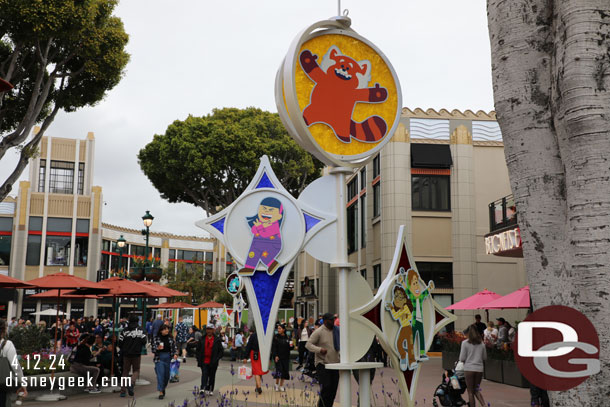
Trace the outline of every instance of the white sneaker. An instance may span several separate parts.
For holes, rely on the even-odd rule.
[[[97,388],[93,388],[88,390],[88,392],[91,394],[96,394],[101,393],[101,390]]]
[[[208,396],[212,396],[214,395],[214,391],[208,391],[206,392]]]
[[[274,385],[274,389],[276,392],[280,391],[279,385],[277,384]]]
[[[280,392],[286,392],[286,390],[284,386],[280,386],[279,389]]]

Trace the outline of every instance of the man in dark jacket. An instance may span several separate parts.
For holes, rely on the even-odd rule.
[[[130,369],[133,369],[131,384],[127,389],[130,396],[134,396],[134,386],[139,376],[142,348],[147,344],[147,336],[143,329],[139,326],[139,318],[135,315],[130,315],[127,328],[120,333],[119,338],[119,345],[123,358],[123,367],[122,376],[125,377],[129,376]],[[125,387],[122,386],[120,396],[125,398]]]
[[[202,371],[200,394],[213,395],[215,382],[215,377],[219,362],[223,355],[222,341],[219,337],[215,335],[215,329],[213,325],[208,325],[206,328],[206,335],[199,340],[196,353],[198,364]]]

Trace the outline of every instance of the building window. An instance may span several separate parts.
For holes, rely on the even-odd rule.
[[[73,194],[74,174],[74,162],[55,161],[51,161],[49,184],[49,193],[69,194]]]
[[[88,243],[89,237],[87,236],[76,236],[75,239],[75,247],[74,266],[87,266]]]
[[[358,248],[358,244],[357,240],[358,238],[358,200],[351,205],[347,209],[347,236],[348,254],[355,252]]]
[[[169,259],[171,259],[175,260],[176,258],[176,249],[170,249],[169,252]]]
[[[377,264],[373,266],[374,282],[374,289],[377,289],[381,284],[381,264]]]
[[[205,261],[208,262],[213,262],[213,252],[205,252]]]
[[[378,154],[373,160],[373,179],[380,175],[380,155]]]
[[[366,167],[363,167],[360,171],[360,188],[361,190],[365,190],[366,186]]]
[[[45,186],[46,165],[46,160],[40,160],[39,176],[38,191],[39,192],[44,192]]]
[[[68,218],[56,218],[49,217],[47,220],[47,233],[51,232],[72,233],[72,219]],[[87,231],[88,233],[88,228]]]
[[[102,243],[102,251],[105,251],[110,252],[110,241],[104,239]]]
[[[31,216],[29,219],[29,231],[42,231],[42,217],[37,217]]]
[[[79,163],[78,180],[77,186],[78,192],[79,195],[83,195],[84,187],[84,174],[85,164],[83,163]]]
[[[88,234],[89,232],[89,223],[90,225],[89,219],[77,219],[76,229],[76,233],[84,233]]]
[[[41,235],[28,235],[27,247],[26,260],[26,265],[31,265],[36,266],[40,264]]]
[[[12,229],[13,219],[9,217],[0,217],[0,265],[5,266],[10,265],[10,258],[12,235]]]
[[[47,235],[46,240],[46,258],[45,265],[50,266],[65,266],[69,264],[70,252],[70,242],[71,238],[68,236],[59,236]]]
[[[417,268],[422,279],[427,285],[430,280],[434,281],[435,288],[453,288],[453,282],[452,263],[444,262],[417,262]]]
[[[355,177],[348,183],[347,188],[347,199],[348,203],[350,201],[357,195],[358,191],[358,182],[357,177]]]
[[[367,279],[367,269],[365,268],[360,270],[360,273],[365,280]]]
[[[365,249],[366,245],[366,194],[365,194],[361,196],[360,201],[360,240],[360,247]]]
[[[380,182],[379,182],[373,186],[373,217],[376,217],[380,215],[381,204],[380,199]]]
[[[412,210],[438,211],[450,211],[450,177],[445,175],[424,175],[418,174],[412,176]]]

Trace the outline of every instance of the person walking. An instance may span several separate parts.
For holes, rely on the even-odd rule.
[[[182,362],[186,364],[186,355],[187,357],[186,344],[188,339],[189,329],[187,324],[183,322],[183,317],[179,315],[178,321],[180,321],[176,324],[174,332],[174,336],[176,343],[179,357],[182,357]]]
[[[200,395],[213,395],[215,384],[215,377],[219,362],[223,355],[222,339],[215,335],[215,329],[213,325],[206,325],[206,335],[198,341],[196,353],[197,363],[201,370],[201,380]]]
[[[305,347],[310,351],[315,354],[315,363],[318,380],[321,386],[318,407],[327,407],[333,405],[336,395],[339,379],[339,372],[336,370],[330,370],[325,368],[325,364],[335,363],[339,363],[340,359],[338,350],[335,349],[334,342],[334,314],[327,313],[322,316],[323,325],[313,332]]]
[[[290,379],[289,367],[290,359],[290,352],[293,344],[289,337],[286,334],[286,328],[285,324],[279,324],[277,327],[277,333],[274,337],[272,343],[271,356],[275,363],[275,375],[276,382],[274,387],[276,392],[278,391],[285,392],[284,381]]]
[[[16,360],[17,354],[16,348],[12,342],[6,338],[8,336],[6,319],[0,319],[0,357],[8,359],[9,367],[12,370],[8,373],[19,383],[24,376],[20,364],[13,364],[12,361]],[[10,394],[7,387],[3,387],[4,383],[0,387],[0,407],[10,407],[11,404],[10,399]],[[23,393],[21,397],[27,396],[27,389],[24,387],[19,387],[17,394]]]
[[[157,390],[160,392],[158,397],[161,401],[165,396],[165,390],[168,384],[170,375],[170,362],[172,358],[176,359],[178,358],[176,345],[173,339],[169,333],[170,329],[168,325],[163,324],[159,327],[158,334],[153,340],[152,351],[154,354],[155,371],[157,379]]]
[[[464,363],[464,372],[469,399],[469,407],[476,407],[476,403],[475,399],[479,401],[482,407],[486,405],[482,394],[480,390],[480,384],[482,380],[484,369],[483,362],[487,359],[486,349],[478,330],[477,326],[473,324],[468,329],[467,339],[462,342],[460,351],[459,360]]]
[[[268,373],[268,371],[263,371],[261,364],[259,347],[258,343],[256,330],[253,325],[245,350],[245,357],[249,357],[251,362],[252,372],[253,377],[254,375],[256,386],[254,391],[258,394],[262,394],[262,376]],[[244,359],[243,362],[246,363],[248,359]]]
[[[233,361],[238,360],[242,358],[242,350],[244,342],[243,334],[242,334],[241,330],[238,329],[234,339],[233,344],[231,351],[231,361]]]
[[[307,350],[305,346],[308,340],[311,333],[309,326],[309,322],[305,319],[303,319],[300,324],[298,329],[295,331],[296,333],[295,337],[298,342],[298,365],[297,370],[301,370],[305,364],[306,359],[307,355]]]
[[[139,318],[135,315],[130,315],[127,328],[119,334],[119,346],[123,355],[123,364],[122,377],[128,377],[131,368],[133,371],[131,378],[131,385],[127,389],[129,396],[134,396],[134,386],[139,377],[141,358],[142,348],[146,346],[147,342],[147,336],[143,329],[139,326]],[[124,385],[121,389],[120,397],[125,397],[125,392],[126,388]]]
[[[159,330],[162,325],[164,325],[164,323],[162,319],[162,315],[160,314],[158,314],[156,319],[155,320],[152,324],[152,333],[153,339],[158,336]],[[168,328],[169,330],[169,325]]]

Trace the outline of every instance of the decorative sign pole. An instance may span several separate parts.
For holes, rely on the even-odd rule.
[[[307,250],[313,257],[331,264],[331,268],[339,274],[340,363],[325,367],[340,370],[340,398],[342,406],[351,406],[351,369],[362,369],[361,387],[361,402],[366,405],[370,391],[368,375],[370,367],[380,367],[380,364],[355,364],[368,350],[373,338],[373,332],[353,336],[349,314],[350,305],[348,300],[350,272],[355,265],[348,263],[347,253],[346,196],[346,176],[353,174],[353,168],[362,166],[375,156],[390,139],[398,125],[402,106],[400,84],[390,62],[378,48],[350,28],[351,20],[345,15],[314,23],[299,33],[293,42],[276,76],[276,104],[281,118],[286,128],[300,145],[332,168],[329,177],[328,184],[334,186],[336,222],[329,233],[336,246],[323,251]]]

